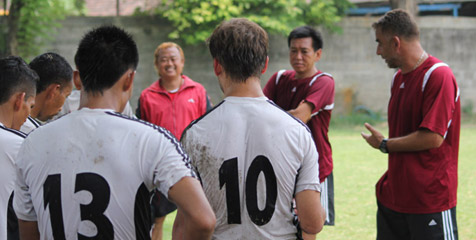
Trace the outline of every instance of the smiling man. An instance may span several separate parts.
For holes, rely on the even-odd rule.
[[[154,54],[154,64],[160,78],[143,91],[139,99],[138,108],[136,112],[137,117],[141,119],[165,128],[171,132],[179,141],[183,131],[189,123],[203,115],[211,106],[208,96],[204,87],[187,76],[182,74],[185,60],[182,48],[177,44],[170,42],[164,42],[157,47]],[[162,239],[162,226],[166,215],[177,208],[171,203],[160,193],[156,192],[152,202],[153,211],[155,216],[155,225],[152,239]]]
[[[308,125],[311,131],[317,149],[319,154],[319,174],[322,187],[321,196],[321,201],[327,213],[325,225],[334,225],[334,208],[333,177],[332,173],[333,167],[332,152],[330,143],[328,137],[328,130],[331,117],[331,113],[334,105],[334,81],[331,75],[318,70],[315,65],[320,59],[322,55],[323,41],[320,33],[311,27],[307,26],[295,28],[288,36],[289,58],[293,70],[282,70],[276,73],[270,78],[263,91],[265,95],[279,106]]]
[[[67,97],[71,94],[73,87],[73,71],[70,65],[63,57],[56,53],[48,52],[38,56],[31,61],[29,65],[38,75],[40,79],[37,84],[37,91],[35,101],[35,105],[31,111],[31,114],[22,126],[20,130],[27,134],[40,126],[44,122],[50,119],[60,112]]]

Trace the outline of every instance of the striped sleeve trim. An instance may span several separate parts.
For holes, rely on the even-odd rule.
[[[305,127],[308,132],[311,133],[311,132],[308,126],[299,119],[294,116],[277,105],[272,101],[270,100],[268,100],[266,101],[280,110],[284,112],[295,120],[304,127]]]
[[[193,177],[197,177],[197,176],[191,165],[191,162],[188,156],[183,149],[180,143],[168,130],[164,128],[148,122],[135,118],[130,117],[122,114],[121,113],[113,112],[106,111],[105,113],[113,116],[122,118],[128,120],[137,122],[150,127],[157,131],[161,134],[165,136],[174,145],[177,151],[183,158],[183,162],[185,163],[186,167],[190,169]]]

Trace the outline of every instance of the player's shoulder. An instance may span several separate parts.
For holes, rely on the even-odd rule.
[[[121,126],[129,128],[130,130],[137,131],[140,133],[148,133],[146,132],[154,133],[158,133],[156,132],[163,134],[167,136],[171,136],[172,135],[169,131],[162,127],[158,126],[154,124],[140,119],[125,115],[121,113],[109,111],[104,112],[116,121],[119,126]]]
[[[198,118],[194,120],[186,127],[182,133],[182,135],[181,139],[182,139],[184,135],[185,135],[193,130],[195,126],[201,124],[206,123],[209,121],[213,121],[217,119],[215,113],[217,113],[217,109],[221,108],[226,101],[227,100],[222,100],[221,102],[214,106],[214,107]]]
[[[296,127],[297,129],[304,130],[310,133],[311,132],[308,126],[303,122],[299,119],[295,117],[280,107],[272,101],[267,99],[267,103],[270,105],[270,109],[280,118],[274,118],[278,121],[283,123],[281,124],[284,124]],[[284,131],[290,128],[284,128],[283,131]]]

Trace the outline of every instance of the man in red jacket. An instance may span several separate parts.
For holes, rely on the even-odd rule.
[[[155,51],[154,56],[154,64],[160,78],[143,91],[140,96],[136,114],[138,118],[168,129],[179,141],[183,131],[190,122],[198,118],[212,107],[205,89],[202,85],[194,81],[182,73],[185,59],[183,51],[179,45],[171,42],[166,42],[159,45]],[[167,200],[161,193],[156,191],[152,204],[153,214],[155,218],[155,226],[153,232],[152,239],[162,239],[162,227],[166,215],[176,209],[175,205]]]

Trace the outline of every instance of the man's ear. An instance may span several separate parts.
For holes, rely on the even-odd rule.
[[[314,55],[315,53],[315,62],[318,62],[320,59],[322,55],[322,48],[318,49],[317,51],[315,51]]]
[[[73,80],[74,86],[75,86],[77,90],[81,90],[82,86],[81,80],[80,78],[79,71],[75,70],[73,73]]]
[[[47,100],[55,99],[57,95],[61,93],[61,85],[56,83],[52,83],[54,84],[51,84],[45,89],[46,97]]]
[[[222,73],[223,69],[223,68],[217,60],[218,59],[214,59],[213,62],[214,72],[216,76],[218,76]]]
[[[266,71],[268,67],[269,57],[269,56],[267,56],[266,60],[265,65],[261,72],[263,75]]]
[[[393,36],[391,40],[392,40],[393,48],[394,46],[397,50],[400,46],[401,44],[401,39],[397,36]]]
[[[15,112],[20,110],[21,109],[23,105],[25,100],[26,94],[25,92],[18,92],[14,94],[14,106],[13,108]]]
[[[123,89],[124,91],[128,91],[132,88],[133,84],[133,82],[136,72],[135,70],[130,70],[132,71],[128,73],[125,80],[124,79]]]

